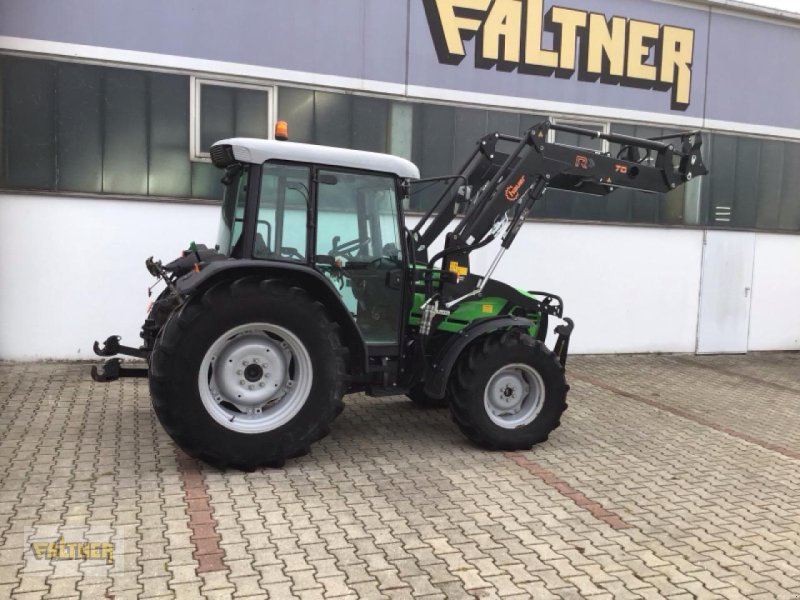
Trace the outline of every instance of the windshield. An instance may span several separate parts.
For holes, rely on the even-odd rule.
[[[220,252],[230,256],[232,249],[238,241],[242,232],[247,189],[248,167],[241,168],[237,166],[233,169],[229,168],[223,180],[230,179],[225,188],[223,200],[217,242]]]

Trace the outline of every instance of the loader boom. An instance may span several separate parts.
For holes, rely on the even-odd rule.
[[[604,133],[572,126],[555,124],[547,120],[531,128],[521,137],[495,133],[483,137],[458,174],[448,178],[449,185],[412,232],[418,255],[427,260],[426,297],[433,298],[431,273],[437,260],[443,260],[437,297],[448,309],[467,297],[478,295],[505,251],[511,246],[524,220],[535,204],[550,188],[602,197],[621,187],[654,193],[667,193],[695,177],[707,174],[701,155],[702,140],[699,132],[688,132],[651,139]],[[460,285],[463,274],[469,271],[469,253],[492,242],[498,236],[502,237],[501,248],[489,270],[471,290]],[[551,131],[562,131],[605,140],[621,146],[616,155],[549,141]],[[444,250],[428,259],[428,249],[457,215],[464,203],[463,217],[455,229],[445,235]]]

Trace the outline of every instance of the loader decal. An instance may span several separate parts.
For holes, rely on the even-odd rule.
[[[505,197],[508,201],[512,202],[516,201],[519,197],[519,191],[525,180],[525,176],[521,175],[515,184],[506,187],[504,193]]]
[[[671,109],[684,111],[689,107],[690,99],[695,31],[689,28],[616,16],[608,18],[604,14],[554,5],[545,13],[543,0],[422,0],[439,61],[444,64],[459,65],[467,54],[464,42],[474,38],[475,67],[485,69],[495,68],[500,71],[516,70],[521,73],[570,79],[577,71],[579,80],[671,92]],[[543,47],[543,36],[546,32],[552,34],[552,48]]]

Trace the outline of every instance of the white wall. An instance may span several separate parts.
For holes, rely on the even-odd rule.
[[[756,234],[751,307],[748,350],[800,350],[800,235]]]
[[[122,334],[124,343],[139,346],[138,333],[149,302],[145,289],[154,281],[144,268],[144,259],[152,255],[168,262],[193,241],[212,245],[216,238],[218,207],[172,203],[0,194],[0,358],[21,360],[43,358],[92,358],[91,343],[112,334]],[[580,353],[627,352],[693,352],[695,348],[703,233],[699,230],[527,222],[495,273],[495,277],[522,288],[551,291],[564,297],[567,315],[577,322],[571,349]],[[800,276],[800,236],[757,234],[749,348],[754,349],[800,349]],[[487,268],[496,251],[491,246],[473,256],[473,271],[480,273]]]
[[[561,295],[565,304],[565,315],[576,321],[571,343],[571,351],[583,353],[630,352],[693,352],[695,342],[702,247],[702,231],[681,229],[550,223],[526,223],[495,272],[494,277],[521,288],[548,291]],[[495,253],[490,247],[472,266],[480,273],[487,268]]]
[[[127,345],[140,346],[139,329],[144,319],[149,300],[145,289],[155,281],[144,268],[144,260],[151,255],[169,262],[193,241],[214,244],[219,208],[212,206],[98,199],[78,199],[65,197],[0,194],[0,358],[11,359],[60,358],[94,358],[91,348],[94,340],[103,341],[110,334],[120,334]]]

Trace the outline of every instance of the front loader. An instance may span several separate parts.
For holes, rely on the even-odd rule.
[[[601,196],[623,187],[663,194],[706,172],[702,159],[700,133],[690,132],[653,140],[603,133],[544,121],[518,137],[495,133],[482,138],[458,174],[423,181],[415,164],[394,156],[283,141],[236,138],[217,142],[211,149],[212,162],[221,169],[225,187],[217,246],[193,245],[169,265],[148,258],[147,270],[165,283],[142,328],[140,348],[124,347],[116,335],[94,349],[101,356],[125,355],[147,360],[145,366],[128,365],[115,356],[91,371],[97,382],[133,376],[148,377],[154,409],[164,428],[186,452],[215,466],[251,470],[261,466],[281,466],[285,460],[308,452],[311,444],[325,435],[348,393],[363,392],[371,396],[407,394],[418,406],[449,406],[455,422],[469,439],[487,449],[522,450],[544,440],[559,424],[568,389],[565,371],[573,322],[564,316],[564,304],[557,294],[517,289],[490,277],[536,202],[551,188]],[[412,231],[404,225],[403,209],[410,197],[427,185],[441,184],[443,191]],[[615,155],[554,142],[556,129],[602,139],[620,147]],[[486,274],[474,274],[470,267],[470,254],[497,240],[500,247]],[[544,344],[550,321],[559,320],[553,349]]]

